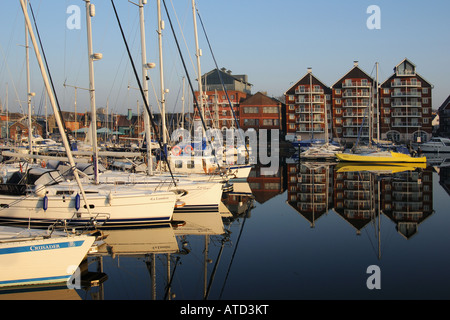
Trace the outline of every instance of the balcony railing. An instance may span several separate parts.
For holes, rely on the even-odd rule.
[[[422,85],[420,81],[408,80],[404,80],[402,81],[395,81],[391,82],[391,87],[421,87],[421,85]]]
[[[360,81],[347,81],[342,84],[343,88],[358,88],[356,87],[370,88],[371,86],[371,84],[369,82],[365,81],[366,82]]]
[[[306,89],[297,89],[295,90],[295,94],[310,94],[308,93],[317,94],[323,94],[324,92],[324,90],[322,89],[315,89],[311,90],[308,88],[304,88]]]
[[[392,102],[391,106],[394,107],[402,107],[409,108],[409,107],[413,108],[413,107],[417,108],[421,108],[422,106],[423,105],[419,102]]]
[[[391,97],[421,97],[421,92],[417,91],[403,91],[401,92],[393,92],[391,93]]]
[[[394,117],[422,117],[422,113],[420,112],[395,112],[391,114]]]
[[[392,125],[392,127],[421,127],[422,125],[421,123],[417,123],[413,122],[412,123],[404,122],[394,122]]]

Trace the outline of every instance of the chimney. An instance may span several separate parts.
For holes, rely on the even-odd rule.
[[[357,67],[358,65],[358,61],[354,61],[354,66]]]
[[[310,67],[307,68],[308,72],[308,73],[312,73],[312,68]]]

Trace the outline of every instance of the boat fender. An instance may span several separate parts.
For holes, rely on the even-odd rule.
[[[78,211],[80,207],[80,196],[77,192],[77,195],[75,197],[75,209]]]
[[[44,168],[46,167],[46,162],[43,160],[41,163],[41,167]]]
[[[113,197],[112,193],[110,192],[107,198],[108,200],[109,205],[111,206],[112,205]]]
[[[48,198],[46,194],[43,198],[43,208],[45,212],[48,208]]]

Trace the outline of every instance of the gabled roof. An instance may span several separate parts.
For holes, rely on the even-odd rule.
[[[308,71],[303,77],[286,91],[284,95],[289,94],[295,92],[295,88],[300,85],[309,85],[310,83],[310,77],[309,77],[311,74],[311,84],[314,85],[319,85],[325,89],[325,93],[329,93],[326,91],[331,91],[331,89],[310,72]]]
[[[245,76],[243,75],[233,75],[232,76],[231,71],[227,72],[216,68],[206,73],[202,76],[202,84],[204,85],[208,85],[210,83],[219,84],[221,83],[220,79],[221,77],[225,84],[230,84],[234,82],[232,81],[236,81],[248,84],[248,85],[252,86],[253,85],[248,82],[244,80]],[[219,71],[220,73],[220,78],[219,76]],[[205,83],[206,80],[206,84]]]
[[[403,64],[407,63],[413,66],[414,68],[414,75],[408,75],[408,77],[417,77],[422,83],[426,83],[425,87],[433,87],[433,86],[430,82],[425,79],[419,74],[415,71],[416,66],[409,60],[406,58],[394,67],[394,72],[390,77],[380,84],[382,87],[391,80],[396,77],[397,77],[396,71],[399,66]]]
[[[245,105],[270,105],[277,106],[282,104],[281,102],[262,93],[261,92],[257,92],[257,93],[244,100],[240,105],[242,106]]]
[[[414,64],[409,60],[406,58],[404,59],[398,64],[394,67],[394,72],[396,72],[396,71],[400,65],[409,64],[414,68],[415,71],[416,67],[415,64]]]
[[[450,94],[447,98],[438,109],[438,112],[445,110],[450,104]]]
[[[375,80],[374,79],[361,69],[360,69],[358,64],[355,63],[354,67],[341,78],[332,85],[331,88],[342,88],[342,82],[346,79],[368,79],[371,83]]]

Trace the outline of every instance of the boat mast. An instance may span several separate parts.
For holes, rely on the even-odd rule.
[[[148,105],[149,97],[148,91],[147,72],[147,68],[153,68],[154,64],[147,63],[146,53],[145,34],[144,10],[144,6],[147,2],[147,0],[140,0],[139,3],[140,28],[141,44],[141,50],[142,72],[142,84],[145,98]],[[152,148],[151,150],[151,139],[150,116],[146,109],[144,112],[144,119],[145,135],[147,143],[147,171],[148,175],[152,175],[153,173]],[[139,117],[139,111],[138,114]]]
[[[31,98],[35,94],[31,92],[30,77],[29,55],[29,41],[28,30],[25,21],[25,41],[26,59],[26,63],[27,85],[27,94],[28,116],[28,131],[29,149],[29,153],[33,155],[33,147],[32,142],[33,144],[32,135],[32,119],[31,102]],[[25,10],[27,10],[26,7]]]
[[[379,122],[380,118],[379,109],[379,96],[378,71],[378,62],[376,62],[376,97],[377,115],[377,139],[379,143],[380,137],[380,129]]]
[[[94,74],[94,66],[93,64],[94,60],[98,60],[101,59],[101,54],[94,54],[92,46],[92,36],[91,17],[95,16],[95,6],[89,2],[90,0],[85,0],[86,4],[86,18],[87,32],[88,52],[89,74],[89,85],[90,97],[91,113],[92,135],[93,154],[94,174],[94,183],[99,185],[98,168],[98,158],[97,135],[97,123],[96,110],[95,97]]]
[[[200,111],[203,119],[205,119],[205,114],[203,102],[203,91],[202,84],[201,65],[200,63],[201,49],[199,49],[198,37],[197,24],[196,17],[195,4],[195,0],[192,0],[193,21],[194,27],[195,42],[196,48],[197,70],[198,75],[197,80],[198,80],[199,100],[198,98]],[[203,136],[205,133],[205,128],[203,128]],[[218,72],[220,72],[219,69]]]
[[[40,54],[36,39],[32,30],[32,28],[26,8],[25,0],[20,0],[21,5],[22,9],[25,19],[27,28],[28,28],[35,53],[41,72],[43,79],[53,110],[58,127],[60,132],[70,165],[74,169],[73,173],[79,187],[88,212],[91,217],[91,212],[89,206],[87,202],[86,196],[79,177],[72,154],[67,136],[65,134],[64,127],[57,108],[56,103],[55,97],[53,95],[52,89],[49,82],[43,62],[42,58]]]
[[[157,2],[158,31],[157,29],[158,36],[159,50],[159,56],[160,78],[160,83],[161,107],[162,129],[162,136],[163,140],[164,148],[163,152],[166,152],[167,145],[166,126],[165,97],[164,78],[163,65],[162,42],[162,31],[164,28],[164,23],[161,18],[161,1],[159,0]]]

